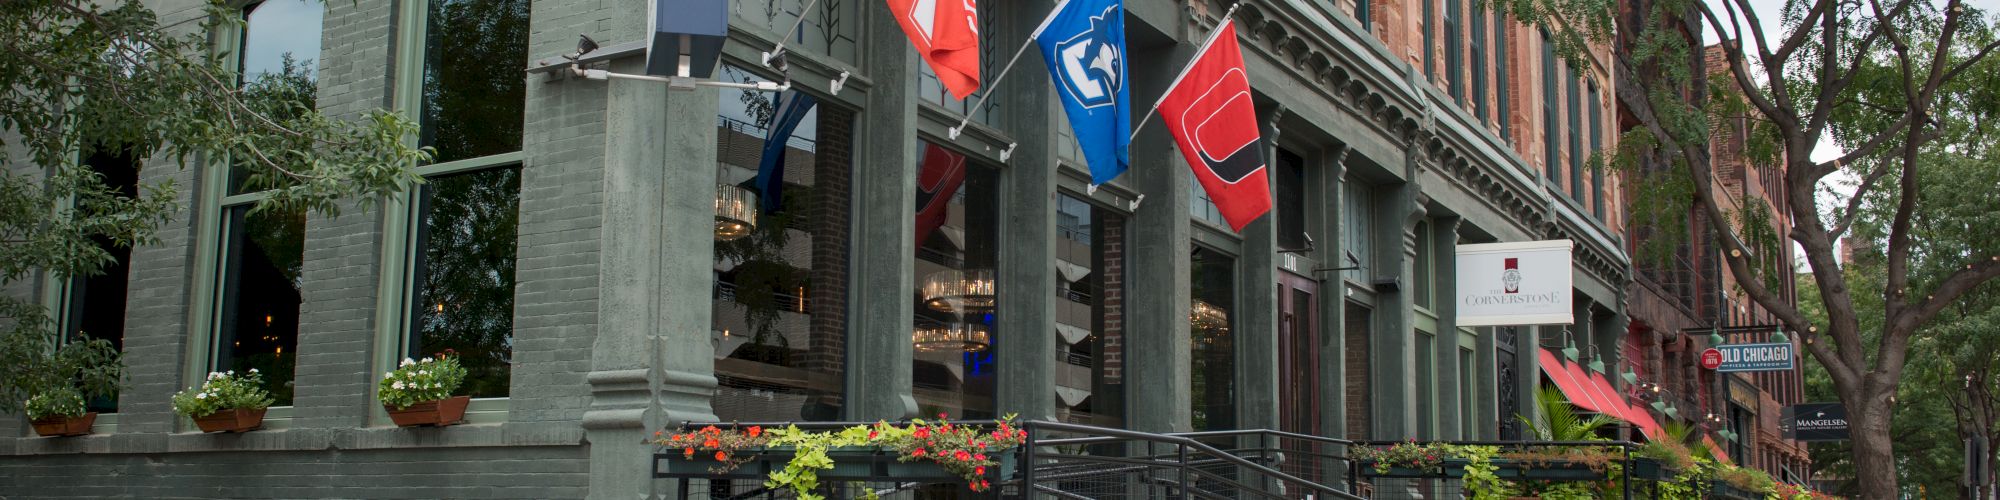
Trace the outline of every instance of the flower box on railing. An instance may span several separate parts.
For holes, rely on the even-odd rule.
[[[818,477],[823,481],[865,481],[892,478],[899,481],[960,481],[961,477],[928,460],[899,461],[896,450],[882,447],[871,446],[831,449],[826,452],[833,465],[832,469],[818,471]],[[748,448],[736,451],[736,458],[748,457],[747,461],[732,469],[724,470],[727,465],[701,453],[690,457],[680,453],[664,452],[655,454],[654,475],[658,477],[696,477],[753,479],[762,480],[775,471],[782,471],[796,454],[792,447]],[[996,480],[1013,475],[1017,464],[1016,454],[1012,450],[991,454],[992,459],[1000,465],[986,470],[987,477]]]
[[[1426,478],[1458,478],[1464,476],[1467,461],[1462,459],[1443,459],[1439,466],[1433,469],[1424,469],[1401,466],[1392,466],[1387,468],[1386,472],[1377,469],[1375,461],[1359,461],[1360,473],[1365,476],[1380,478],[1407,478],[1411,479]]]
[[[1495,476],[1504,479],[1548,480],[1559,481],[1587,481],[1607,478],[1605,470],[1593,470],[1588,464],[1563,461],[1549,461],[1521,462],[1498,459],[1493,459],[1492,464],[1496,466]]]
[[[1628,476],[1635,479],[1651,481],[1671,481],[1679,475],[1679,471],[1668,467],[1663,463],[1656,459],[1644,457],[1634,457],[1632,469]]]

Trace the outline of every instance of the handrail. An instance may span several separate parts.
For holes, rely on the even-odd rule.
[[[1065,432],[1102,434],[1136,440],[1173,444],[1211,454],[1228,463],[1289,482],[1298,484],[1336,498],[1362,500],[1357,496],[1276,470],[1227,453],[1188,437],[1168,434],[1158,434],[1040,420],[1031,420],[1022,425],[1031,433],[1038,429]],[[1036,452],[1032,446],[1025,451],[1030,459],[1025,466],[1032,469],[1032,458]]]

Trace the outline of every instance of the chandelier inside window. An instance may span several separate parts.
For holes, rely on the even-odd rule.
[[[922,292],[926,305],[934,310],[949,313],[975,313],[992,311],[995,306],[995,282],[992,270],[977,269],[964,271],[954,270],[939,271],[926,277],[922,286]]]
[[[721,241],[730,241],[749,235],[755,228],[755,221],[757,214],[758,196],[754,192],[739,186],[727,184],[718,184],[716,189],[715,204],[715,239]]]
[[[918,327],[913,334],[913,349],[920,352],[982,352],[990,347],[989,331],[987,325],[972,323],[952,323],[941,325]]]
[[[1197,299],[1192,302],[1190,313],[1190,324],[1195,330],[1210,331],[1226,331],[1229,325],[1228,312],[1201,300]]]

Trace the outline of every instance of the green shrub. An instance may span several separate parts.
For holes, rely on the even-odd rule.
[[[46,418],[69,417],[81,417],[85,412],[85,402],[81,391],[71,386],[62,386],[36,394],[25,401],[26,412],[30,420],[40,420]]]
[[[449,350],[434,357],[425,357],[420,360],[404,359],[396,370],[385,373],[378,387],[378,396],[383,404],[398,409],[403,409],[418,403],[445,399],[451,397],[464,381],[467,371],[460,363],[455,352]]]
[[[175,413],[192,418],[204,417],[223,410],[238,409],[261,409],[269,407],[273,402],[271,395],[263,386],[262,375],[254,368],[239,376],[235,371],[211,372],[201,386],[188,388],[174,395],[172,399]]]

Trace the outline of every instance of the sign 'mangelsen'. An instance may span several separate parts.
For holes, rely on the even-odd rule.
[[[1458,327],[1508,325],[1573,324],[1571,304],[1573,242],[1568,239],[1526,242],[1458,245],[1457,252]]]

